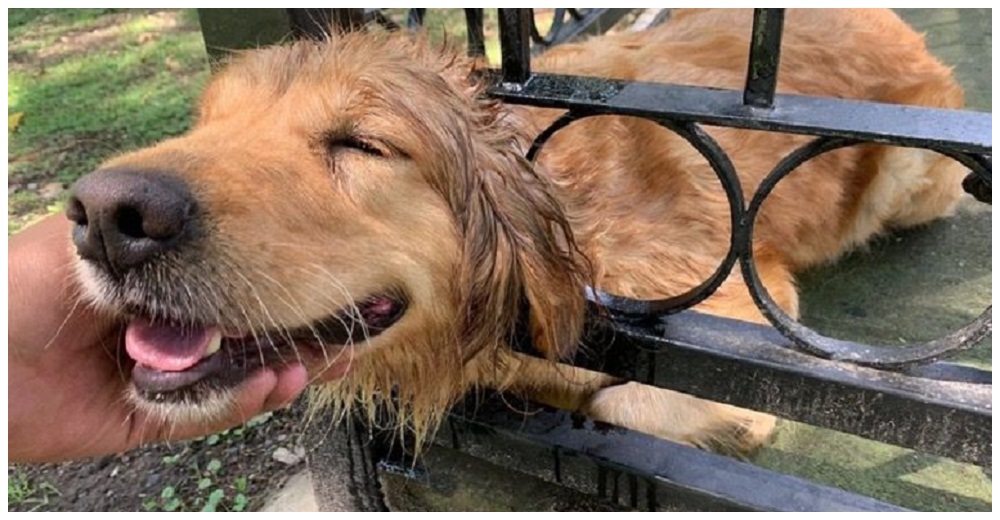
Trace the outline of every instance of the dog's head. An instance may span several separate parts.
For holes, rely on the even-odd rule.
[[[508,343],[519,317],[530,315],[535,344],[553,357],[575,348],[582,322],[584,271],[569,228],[547,182],[523,159],[523,142],[511,112],[484,97],[468,62],[403,36],[356,34],[247,52],[216,74],[203,96],[195,126],[188,134],[113,160],[77,182],[68,210],[79,255],[78,273],[88,299],[128,320],[124,346],[136,365],[132,372],[134,401],[176,419],[194,419],[226,402],[228,391],[260,366],[302,361],[340,405],[359,396],[369,404],[391,395],[418,427],[430,424],[465,387],[467,361]]]

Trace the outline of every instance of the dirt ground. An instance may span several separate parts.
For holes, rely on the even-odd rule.
[[[61,211],[69,184],[101,161],[122,150],[136,148],[183,131],[187,127],[196,94],[209,75],[204,48],[194,10],[13,9],[8,12],[8,146],[8,234],[14,233],[45,215]],[[62,464],[8,466],[8,511],[64,511],[253,510],[259,508],[270,492],[303,467],[301,436],[303,410],[301,406],[256,419],[248,425],[196,441],[148,447],[120,455]]]
[[[18,481],[9,485],[8,511],[199,511],[214,502],[213,511],[251,511],[261,508],[271,491],[280,488],[289,477],[303,468],[301,435],[303,406],[296,406],[268,416],[261,422],[195,441],[153,446],[123,454],[70,463],[8,467],[8,478]],[[26,485],[25,497],[15,504],[11,485]]]

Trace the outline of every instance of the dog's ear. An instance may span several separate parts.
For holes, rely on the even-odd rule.
[[[445,197],[456,219],[462,243],[461,271],[456,273],[462,347],[469,354],[513,342],[520,316],[528,314],[533,345],[550,359],[567,356],[576,349],[583,329],[586,306],[584,292],[589,281],[589,264],[577,248],[567,217],[555,197],[555,185],[524,158],[528,141],[523,134],[524,125],[509,108],[485,95],[487,77],[477,73],[474,65],[463,57],[441,53],[424,53],[430,67],[408,71],[407,88],[428,94],[426,98],[398,98],[396,112],[409,112],[422,129],[423,144],[415,149],[427,167],[427,181]],[[427,103],[427,99],[439,100],[439,104]]]
[[[481,348],[490,342],[511,341],[513,329],[527,304],[533,345],[550,359],[568,356],[575,351],[582,331],[585,314],[584,288],[589,281],[589,265],[578,249],[563,210],[554,196],[554,185],[524,158],[521,140],[499,105],[487,107],[486,128],[476,128],[479,141],[475,143],[462,212],[458,216],[463,228],[464,263],[461,275],[464,328],[472,337],[464,339]]]

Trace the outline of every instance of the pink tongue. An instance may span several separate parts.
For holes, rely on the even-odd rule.
[[[211,339],[216,332],[216,328],[190,329],[164,323],[153,324],[143,319],[136,319],[128,324],[125,337],[126,350],[130,357],[139,363],[160,371],[183,371],[197,364],[207,351]]]

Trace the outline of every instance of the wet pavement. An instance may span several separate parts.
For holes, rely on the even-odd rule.
[[[864,250],[853,253],[832,266],[800,276],[804,322],[827,335],[869,343],[890,345],[936,338],[967,324],[991,304],[992,270],[992,209],[969,198],[962,203],[956,215],[920,228],[886,235]],[[795,474],[913,508],[925,510],[991,510],[991,475],[981,469],[840,433],[787,422],[781,425],[774,443],[754,461],[763,466]],[[900,15],[925,35],[934,55],[954,69],[966,92],[967,108],[991,112],[991,10],[990,9],[900,9]],[[958,358],[961,362],[991,370],[991,335],[976,348]]]

